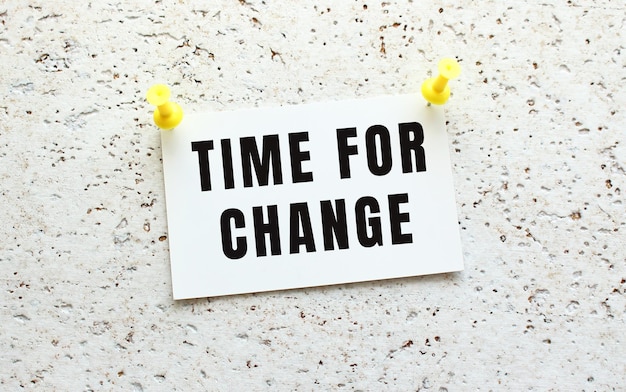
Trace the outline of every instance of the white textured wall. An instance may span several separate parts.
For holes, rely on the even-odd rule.
[[[462,390],[623,390],[626,379],[626,217],[623,191],[626,187],[625,7],[621,1],[474,2],[470,1],[257,1],[173,1],[99,2],[4,0],[0,8],[0,390],[228,390],[451,391]],[[142,96],[153,82],[167,82],[187,112],[279,105],[419,91],[420,82],[436,69],[438,58],[456,55],[463,66],[463,76],[452,83],[453,96],[446,107],[466,271],[462,273],[314,289],[172,302],[159,132],[151,122],[151,109]]]

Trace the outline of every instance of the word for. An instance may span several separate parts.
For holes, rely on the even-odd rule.
[[[258,186],[267,186],[270,182],[270,172],[273,185],[283,184],[283,174],[280,150],[281,146],[278,133],[262,136],[262,143],[260,152],[256,137],[241,137],[238,144],[243,187],[254,187],[254,177]],[[365,144],[367,163],[370,173],[377,176],[384,176],[392,170],[393,162],[391,136],[388,129],[382,125],[372,125],[365,131]],[[423,147],[424,135],[422,126],[419,122],[398,123],[401,168],[403,173],[426,171],[425,156]],[[311,160],[311,152],[302,148],[302,144],[309,141],[309,132],[296,132],[287,134],[289,150],[292,183],[313,182],[313,172],[303,170],[302,166],[303,162]],[[336,129],[336,147],[340,179],[351,178],[350,156],[358,155],[358,145],[350,143],[352,139],[357,137],[357,129],[353,127]],[[191,142],[191,150],[197,153],[201,188],[202,191],[210,191],[212,187],[209,153],[216,147],[213,140]],[[224,185],[225,189],[235,189],[233,146],[230,139],[221,139],[220,144]]]
[[[348,249],[350,245],[348,233],[349,225],[347,219],[345,199],[337,199],[332,202],[328,200],[320,201],[320,208],[321,234],[324,250]],[[364,247],[383,246],[383,227],[380,215],[380,204],[374,197],[365,196],[358,199],[354,205],[355,219],[354,225],[349,224],[356,232],[359,244]],[[268,251],[267,240],[269,236],[269,249],[272,256],[281,255],[280,228],[277,205],[268,205],[265,209],[260,206],[252,207],[252,224],[254,228],[254,240],[257,257],[267,256]],[[316,252],[316,237],[313,232],[308,203],[291,203],[289,207],[289,254],[299,253],[303,245],[307,252]],[[248,253],[248,239],[244,236],[234,236],[234,230],[246,228],[246,215],[239,209],[232,208],[224,211],[221,215],[220,221],[223,251],[225,256],[231,259],[240,259]],[[387,195],[391,241],[392,245],[413,243],[412,233],[402,233],[402,223],[410,222],[409,212],[400,212],[400,205],[408,202],[408,193]]]

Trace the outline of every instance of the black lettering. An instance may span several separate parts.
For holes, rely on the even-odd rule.
[[[253,187],[252,172],[252,165],[254,165],[254,169],[259,186],[267,186],[269,181],[270,161],[273,177],[273,182],[275,185],[282,184],[282,171],[280,153],[279,139],[278,135],[265,135],[263,138],[262,155],[262,159],[259,155],[255,137],[245,137],[240,140],[244,187]]]
[[[358,153],[358,149],[356,145],[348,145],[347,140],[348,138],[357,136],[357,132],[356,128],[344,128],[340,129],[337,129],[337,140],[338,156],[340,172],[340,178],[342,179],[351,177],[349,158],[350,155],[355,155]]]
[[[310,151],[302,151],[300,148],[300,143],[304,141],[309,141],[309,137],[308,132],[301,132],[297,133],[289,133],[289,144],[291,165],[292,179],[293,183],[309,182],[313,181],[313,172],[302,172],[302,162],[310,160]]]
[[[211,191],[211,182],[209,165],[208,152],[214,148],[213,141],[209,140],[207,141],[192,142],[191,147],[192,151],[198,152],[198,160],[200,177],[201,187],[202,191]]]
[[[231,143],[229,139],[221,139],[222,159],[225,189],[234,189],[234,174],[233,169],[232,154]]]
[[[415,168],[417,172],[426,171],[425,154],[424,149],[422,146],[424,139],[424,133],[421,124],[417,122],[412,122],[408,123],[403,123],[399,124],[399,133],[403,174],[413,172],[413,156],[415,160]]]
[[[256,252],[259,257],[267,255],[266,238],[265,234],[269,234],[270,239],[271,255],[280,255],[281,251],[279,231],[279,225],[277,209],[277,205],[267,205],[268,217],[268,222],[264,223],[263,211],[262,207],[253,207],[253,217],[255,233]]]
[[[306,252],[315,252],[315,246],[309,211],[307,203],[294,203],[290,205],[290,254],[299,253],[300,245],[306,245]],[[300,236],[300,227],[302,227],[302,236]]]
[[[406,193],[400,194],[388,195],[390,218],[392,244],[399,244],[412,243],[412,233],[402,233],[401,223],[410,221],[409,213],[401,213],[399,209],[399,204],[408,203],[408,194]]]
[[[231,259],[239,259],[245,256],[247,249],[247,242],[245,237],[236,237],[236,248],[233,247],[233,240],[230,222],[232,219],[234,222],[235,228],[245,228],[245,219],[243,213],[237,209],[227,209],[222,213],[220,221],[221,225],[222,245],[223,251],[225,256]]]
[[[360,244],[365,247],[372,247],[375,245],[383,245],[382,234],[381,221],[380,217],[371,217],[366,220],[365,208],[368,207],[371,213],[379,213],[380,209],[379,204],[375,198],[367,196],[369,197],[363,197],[358,200],[355,205],[357,232],[357,234]],[[371,236],[368,235],[368,225],[372,232]]]
[[[334,250],[334,243],[333,236],[336,241],[339,249],[347,249],[349,245],[348,242],[348,235],[346,215],[345,199],[337,199],[335,202],[335,207],[333,210],[333,207],[330,200],[325,200],[320,202],[323,233],[324,247],[325,251]],[[334,210],[338,213],[335,214]]]
[[[390,136],[388,129],[381,125],[372,125],[366,132],[366,145],[368,166],[371,173],[380,176],[388,174],[391,169],[392,165],[391,145]],[[377,136],[380,141],[381,162],[379,166],[378,162],[379,158],[376,140]]]

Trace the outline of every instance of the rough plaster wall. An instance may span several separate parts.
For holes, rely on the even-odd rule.
[[[391,390],[623,390],[626,379],[626,270],[624,189],[626,185],[624,5],[618,1],[473,2],[469,1],[219,1],[93,2],[10,0],[0,3],[0,267],[0,390],[91,390]],[[172,85],[175,98],[188,112],[278,105],[415,92],[442,56],[457,56],[463,67],[462,77],[452,83],[453,96],[446,107],[466,271],[461,273],[379,282],[210,299],[172,302],[159,134],[143,96],[150,85],[158,81]]]

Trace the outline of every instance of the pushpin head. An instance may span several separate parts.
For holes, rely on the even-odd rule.
[[[447,101],[450,95],[450,89],[448,85],[448,80],[453,79],[458,77],[461,71],[460,65],[455,59],[445,58],[440,61],[438,66],[439,74],[437,77],[428,79],[423,83],[421,88],[422,94],[427,101],[433,104],[442,105]]]
[[[153,117],[155,124],[159,127],[165,130],[169,130],[174,128],[182,121],[183,115],[182,108],[176,103],[169,101],[170,95],[170,90],[168,86],[161,84],[157,84],[150,88],[147,93],[147,101],[152,105],[156,106]]]

